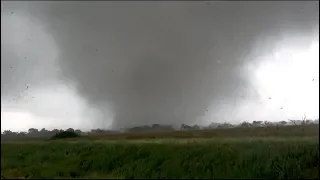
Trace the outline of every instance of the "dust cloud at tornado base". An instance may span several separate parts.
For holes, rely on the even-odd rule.
[[[319,19],[318,2],[285,2],[116,2],[3,2],[1,19],[2,25],[13,20],[2,21],[5,17],[18,16],[33,28],[37,27],[42,30],[30,37],[33,44],[23,37],[17,42],[7,38],[7,43],[2,40],[1,59],[1,93],[2,105],[11,109],[27,110],[40,117],[44,117],[74,121],[73,125],[105,128],[107,122],[112,122],[111,128],[119,128],[155,124],[207,124],[211,122],[234,122],[256,120],[279,120],[298,117],[296,114],[267,110],[257,86],[252,80],[253,75],[247,66],[258,64],[261,56],[271,56],[280,44],[304,48],[318,38]],[[7,99],[12,99],[13,95],[25,87],[28,83],[35,90],[29,93],[39,101],[31,99],[26,103],[7,103]],[[57,95],[47,95],[48,99],[55,99],[61,91],[71,93],[74,100],[68,101],[63,95],[59,96],[60,102],[52,105],[46,98],[40,98],[46,91]],[[14,30],[5,31],[1,28],[1,39],[8,37]],[[73,111],[73,116],[64,117],[63,111]],[[73,90],[51,91],[60,87],[67,87]],[[23,41],[26,47],[19,50],[16,46]],[[16,54],[18,50],[29,54],[25,57]],[[39,39],[42,32],[47,38]],[[269,93],[262,96],[270,97]],[[50,120],[51,124],[58,121]]]

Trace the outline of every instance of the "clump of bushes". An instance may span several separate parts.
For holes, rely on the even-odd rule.
[[[51,137],[51,140],[61,139],[74,138],[81,136],[75,132],[71,131],[61,131],[63,132],[59,132],[55,134],[55,135]]]

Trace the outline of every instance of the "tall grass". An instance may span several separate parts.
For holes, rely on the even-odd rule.
[[[7,178],[55,178],[59,177],[70,178],[88,177],[95,178],[266,178],[278,179],[291,178],[298,179],[319,178],[319,151],[317,138],[285,138],[281,139],[265,138],[234,138],[230,140],[222,138],[217,140],[209,140],[201,142],[195,141],[191,143],[173,143],[180,140],[174,140],[170,143],[154,143],[150,140],[151,143],[107,142],[66,142],[24,143],[5,143],[1,144],[1,176]]]

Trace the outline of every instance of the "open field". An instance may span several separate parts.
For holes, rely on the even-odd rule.
[[[77,138],[72,140],[43,141],[7,142],[1,144],[1,172],[2,178],[57,178],[61,177],[68,178],[183,178],[273,178],[277,179],[290,178],[304,179],[319,178],[319,150],[318,125],[311,126],[301,126],[240,129],[222,129],[198,131],[143,133],[128,133],[113,135],[101,135]]]
[[[258,127],[254,128],[238,128],[222,129],[200,130],[178,131],[159,132],[139,133],[138,132],[132,133],[126,133],[103,135],[96,135],[84,136],[79,139],[94,140],[125,140],[148,139],[153,139],[182,138],[186,139],[193,138],[211,138],[236,137],[240,138],[241,137],[310,137],[319,135],[319,125],[315,125],[311,125],[289,126]]]

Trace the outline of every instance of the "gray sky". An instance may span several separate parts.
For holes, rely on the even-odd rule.
[[[108,127],[119,128],[155,123],[162,124],[207,124],[211,122],[237,122],[247,120],[281,120],[291,118],[299,118],[306,112],[311,118],[319,115],[319,100],[314,100],[319,91],[319,68],[315,68],[315,55],[319,56],[319,52],[313,50],[313,55],[305,59],[311,48],[319,45],[319,6],[317,1],[249,2],[154,2],[46,2],[2,2],[1,21],[1,123],[8,128],[24,129],[32,126],[51,128],[65,128],[70,127],[86,129],[96,127],[104,128]],[[23,112],[30,120],[19,120],[19,125],[14,125],[18,120],[13,114]],[[306,108],[305,104],[311,105]]]

